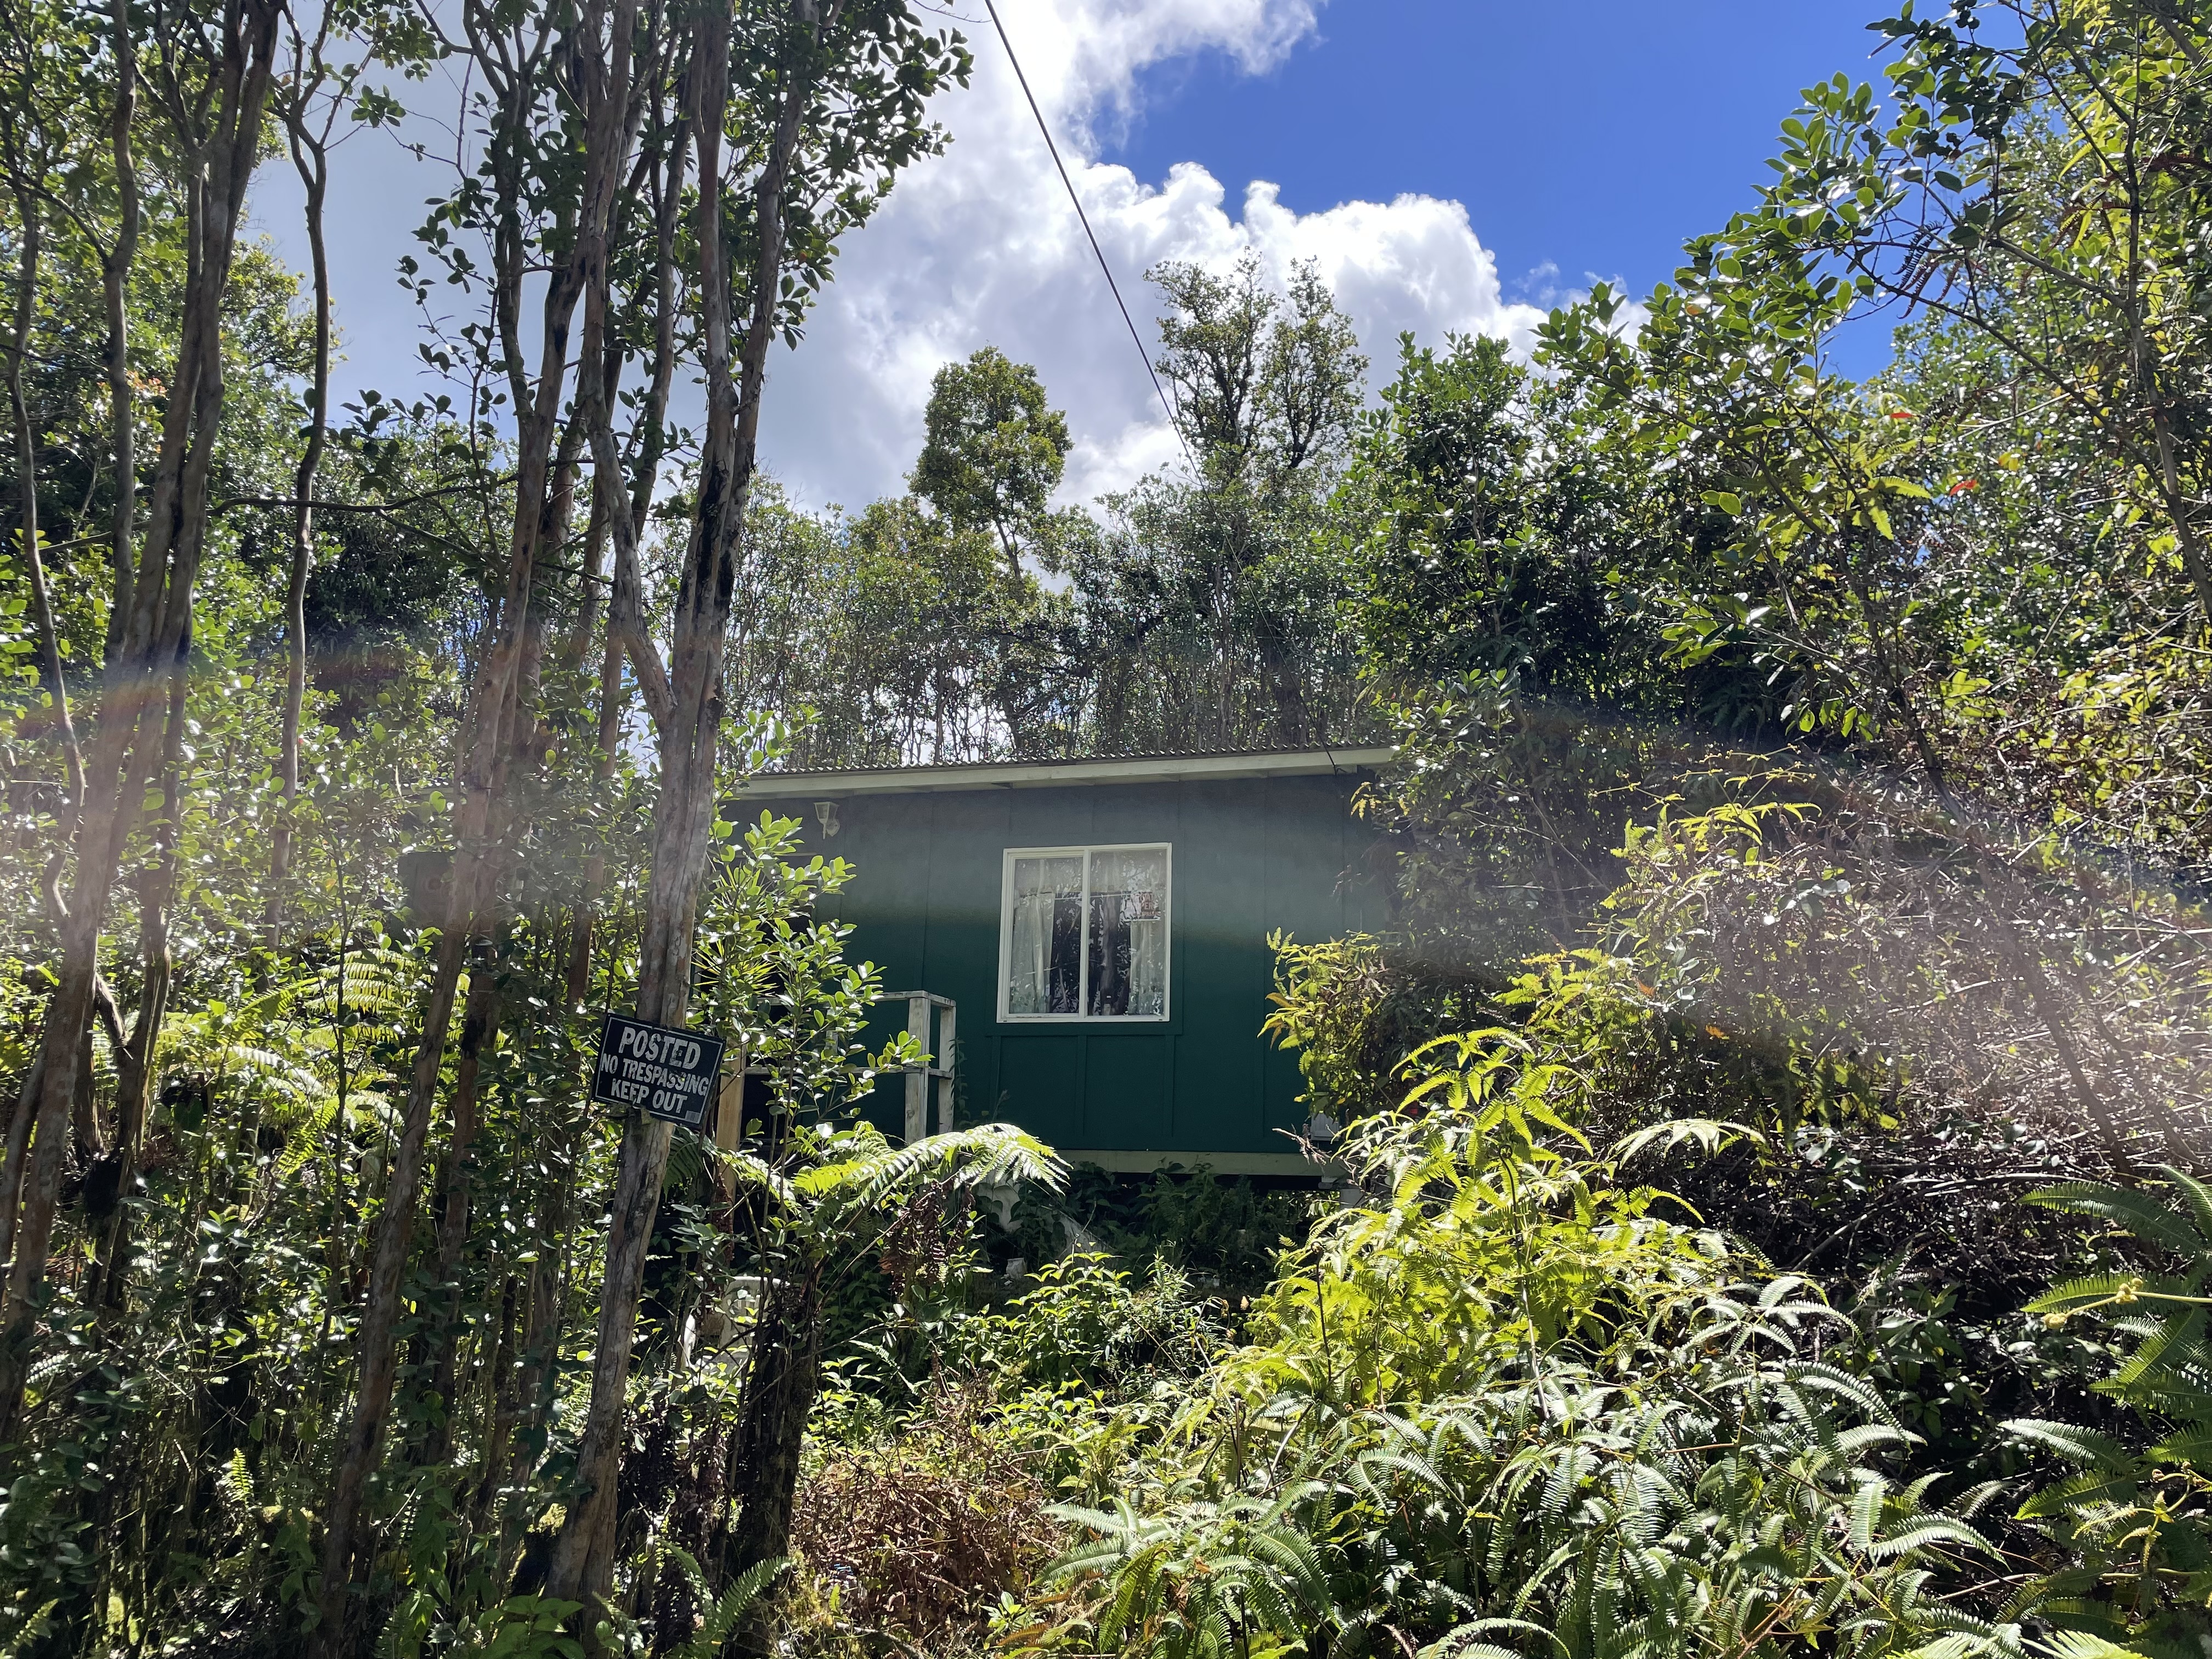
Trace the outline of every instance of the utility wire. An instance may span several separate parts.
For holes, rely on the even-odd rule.
[[[1139,332],[1121,295],[1109,262],[1103,253],[1038,104],[1030,87],[996,8],[995,0],[985,0],[986,8],[1048,150],[1133,341],[1138,349],[1170,427],[1182,442],[1182,432],[1171,405]]]

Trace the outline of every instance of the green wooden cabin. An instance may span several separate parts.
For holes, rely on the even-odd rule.
[[[807,849],[847,859],[858,872],[836,907],[855,927],[847,954],[880,965],[888,1002],[876,1038],[908,1024],[943,1063],[945,1047],[934,1023],[951,1014],[951,1079],[890,1078],[880,1084],[872,1114],[893,1135],[942,1124],[946,1106],[963,1122],[1009,1120],[1038,1133],[1070,1159],[1122,1171],[1205,1163],[1223,1174],[1291,1175],[1311,1170],[1279,1132],[1305,1126],[1296,1059],[1261,1037],[1272,981],[1271,931],[1313,940],[1379,925],[1381,894],[1358,874],[1371,837],[1349,811],[1355,787],[1391,750],[1366,748],[767,775],[750,781],[736,805],[750,819],[764,809],[802,821]]]

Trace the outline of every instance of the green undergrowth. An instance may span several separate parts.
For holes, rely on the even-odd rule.
[[[1574,1659],[1701,1654],[2095,1659],[2104,1643],[2161,1657],[2191,1650],[2209,1577],[2193,1416],[2212,1393],[2203,1337],[2212,1199],[2171,1174],[2173,1211],[2119,1186],[2061,1135],[2001,1114],[1949,1108],[1867,1060],[1815,1065],[1784,1041],[1686,1023],[1616,957],[1599,952],[1546,963],[1486,998],[1499,1023],[1412,1042],[1390,1066],[1391,1105],[1355,1115],[1333,1146],[1344,1187],[1291,1196],[1203,1179],[1074,1182],[1054,1212],[1024,1202],[1011,1229],[978,1226],[970,1264],[838,1357],[810,1437],[805,1514],[825,1516],[784,1601],[790,1651],[860,1653]],[[1352,983],[1371,998],[1390,968],[1374,941],[1286,963],[1276,1031],[1311,1044],[1358,1024],[1316,1004]],[[1277,1216],[1267,1275],[1232,1299],[1199,1253],[1138,1255],[1136,1222],[1189,1215],[1187,1240],[1215,1239]],[[1037,1247],[1078,1207],[1103,1251],[1063,1250],[1014,1287],[986,1250]],[[1695,1042],[1708,1054],[1698,1116],[1681,1085],[1680,1054]]]

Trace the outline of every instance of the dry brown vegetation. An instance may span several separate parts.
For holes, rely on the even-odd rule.
[[[860,1653],[956,1652],[982,1642],[985,1621],[1005,1592],[1021,1592],[1056,1549],[1063,1530],[1044,1513],[1048,1495],[1020,1451],[987,1420],[988,1399],[975,1390],[951,1390],[942,1396],[928,1415],[888,1442],[822,1458],[799,1487],[792,1537],[800,1577],[787,1607],[793,1633],[813,1653],[844,1648]]]

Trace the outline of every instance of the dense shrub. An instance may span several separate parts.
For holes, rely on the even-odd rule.
[[[1188,1170],[1172,1165],[1147,1177],[1109,1173],[1092,1164],[1076,1167],[1061,1194],[1031,1191],[1020,1194],[1007,1225],[989,1213],[982,1217],[987,1253],[998,1266],[1018,1259],[1034,1267],[1073,1251],[1097,1249],[1140,1272],[1160,1261],[1182,1271],[1200,1291],[1235,1303],[1262,1289],[1271,1280],[1279,1250],[1304,1240],[1322,1172],[1263,1185],[1248,1177],[1219,1176],[1202,1162]]]

